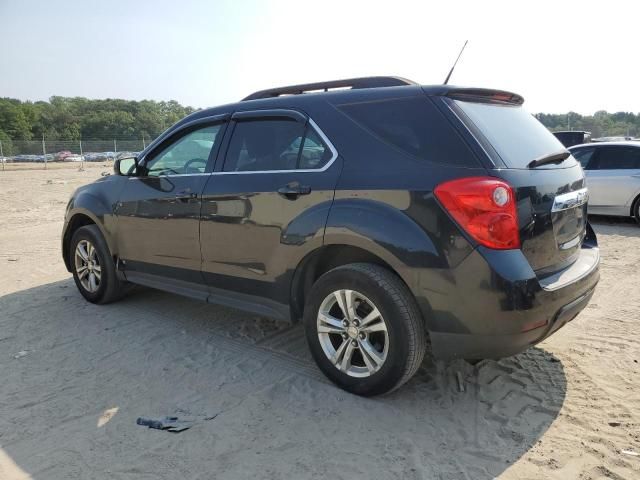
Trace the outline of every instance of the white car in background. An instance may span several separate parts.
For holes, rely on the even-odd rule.
[[[640,142],[627,141],[603,142],[578,145],[569,148],[572,154],[581,164],[585,172],[589,192],[588,213],[606,215],[632,217],[640,224]]]

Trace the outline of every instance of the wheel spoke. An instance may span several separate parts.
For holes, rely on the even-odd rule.
[[[348,344],[344,353],[340,367],[341,370],[346,372],[351,364],[351,361],[355,348],[353,345],[352,341],[347,341]]]
[[[361,326],[364,326],[363,327],[377,319],[381,317],[381,315],[378,309],[374,306],[373,305],[373,310],[365,317],[361,320]]]
[[[101,272],[94,267],[93,273],[97,280],[100,281],[101,279]]]
[[[89,281],[90,291],[94,292],[97,288],[96,278],[93,272],[92,271],[89,275]]]
[[[358,341],[359,343],[361,352],[366,365],[370,372],[377,370],[384,359],[380,353],[373,346],[367,339]]]
[[[344,290],[340,290],[333,293],[335,297],[339,307],[344,317],[344,319],[349,320],[344,292]]]
[[[373,323],[369,323],[365,326],[361,328],[361,331],[368,332],[366,333],[381,332],[386,332],[387,330],[386,325],[382,319],[378,321]]]
[[[344,332],[344,328],[342,324],[342,321],[326,313],[320,312],[317,319],[321,322],[318,325],[318,333],[333,333],[340,334]]]
[[[96,259],[95,258],[96,251],[94,247],[91,243],[88,243],[88,257],[92,260]]]
[[[82,243],[78,243],[76,250],[76,252],[80,257],[83,261],[88,261],[89,257],[85,247]]]
[[[343,314],[345,319],[349,321],[353,321],[355,317],[355,312],[353,300],[354,298],[354,292],[351,290],[340,290],[333,293]]]
[[[331,359],[332,363],[333,363],[340,368],[339,366],[340,362],[341,364],[342,358],[347,348],[350,344],[350,340],[343,340],[342,344],[339,347],[335,352],[332,358]]]
[[[83,279],[89,274],[89,271],[87,267],[85,265],[84,267],[80,267],[77,271],[78,275],[78,278],[82,280]]]

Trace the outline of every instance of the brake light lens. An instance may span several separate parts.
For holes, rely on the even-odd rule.
[[[520,240],[515,195],[510,185],[503,181],[492,177],[470,177],[449,181],[436,186],[434,192],[438,200],[461,227],[480,244],[493,249],[515,249],[520,248]]]

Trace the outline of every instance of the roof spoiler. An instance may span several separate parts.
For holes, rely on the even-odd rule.
[[[280,87],[258,91],[244,98],[243,101],[278,97],[284,95],[295,95],[322,91],[326,92],[332,89],[345,89],[343,88],[357,89],[413,85],[417,85],[417,83],[401,77],[385,76],[374,76],[321,82]]]
[[[455,99],[473,102],[488,103],[493,103],[509,105],[522,105],[524,102],[524,98],[517,94],[511,92],[499,90],[476,88],[455,88],[446,92],[445,96]]]

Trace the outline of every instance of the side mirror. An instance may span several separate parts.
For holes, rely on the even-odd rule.
[[[114,161],[114,174],[124,176],[129,176],[134,175],[137,169],[138,162],[136,157],[122,157],[124,158],[119,158]]]

